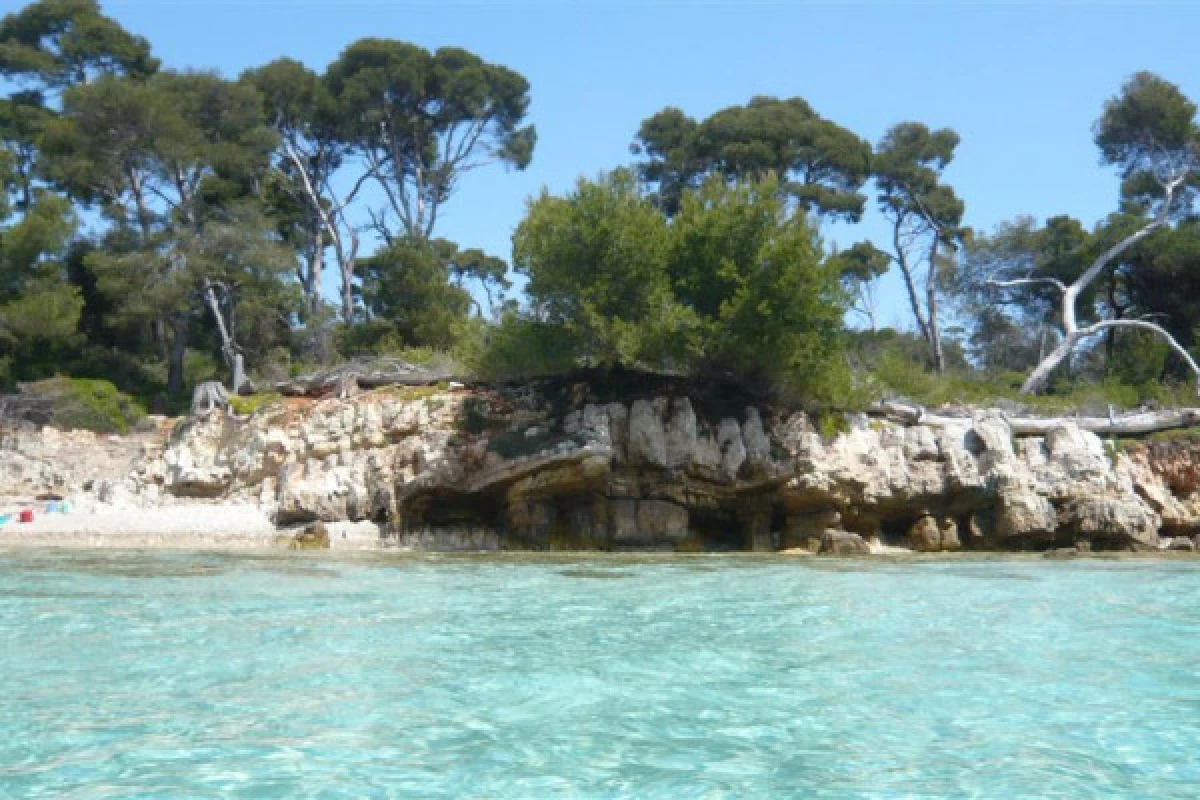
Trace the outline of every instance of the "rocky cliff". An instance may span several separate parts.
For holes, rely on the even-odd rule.
[[[1017,437],[1004,414],[988,410],[922,425],[848,416],[836,434],[820,435],[807,415],[706,401],[678,386],[642,396],[604,397],[586,384],[502,389],[385,388],[343,400],[291,401],[242,418],[219,411],[177,423],[160,450],[148,445],[128,477],[98,488],[127,502],[158,503],[216,499],[259,504],[282,527],[362,521],[359,530],[379,531],[380,543],[424,549],[535,549],[808,550],[856,554],[896,546],[925,551],[968,549],[994,550],[1191,548],[1200,523],[1200,446],[1187,443],[1133,445],[1108,443],[1066,421],[1040,436]]]

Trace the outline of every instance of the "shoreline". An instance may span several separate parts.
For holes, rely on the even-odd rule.
[[[570,550],[430,550],[399,546],[363,536],[330,537],[330,547],[295,546],[297,529],[159,531],[140,529],[113,532],[63,526],[36,530],[36,523],[0,528],[0,555],[27,552],[91,553],[100,552],[139,552],[290,555],[296,553],[309,557],[393,556],[406,558],[455,559],[498,562],[513,561],[573,562],[590,559],[618,562],[659,561],[700,561],[714,559],[763,562],[895,564],[1000,561],[1034,562],[1051,561],[1171,561],[1200,562],[1200,552],[1164,549],[1149,551],[1024,551],[962,550],[951,552],[921,552],[896,548],[869,554],[847,555],[791,551],[762,551]],[[338,533],[337,522],[331,526]]]
[[[0,528],[0,548],[48,548],[85,550],[108,549],[200,549],[232,550],[281,547],[280,539],[288,534],[276,528],[266,513],[254,505],[234,503],[180,503],[155,507],[93,505],[80,507],[70,513],[37,513],[33,522],[23,523],[14,521]]]

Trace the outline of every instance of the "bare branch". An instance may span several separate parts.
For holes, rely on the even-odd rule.
[[[1053,285],[1061,292],[1067,292],[1067,286],[1061,281],[1055,278],[1049,277],[1029,277],[1021,279],[1001,280],[990,279],[985,282],[987,286],[998,288],[1014,288],[1020,286],[1043,284]]]
[[[1085,337],[1093,335],[1107,329],[1124,328],[1131,328],[1149,331],[1160,336],[1185,363],[1196,378],[1198,391],[1200,391],[1200,368],[1190,354],[1166,329],[1155,323],[1142,319],[1114,319],[1099,321],[1079,331]]]

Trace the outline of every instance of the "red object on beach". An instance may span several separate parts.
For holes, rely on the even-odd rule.
[[[18,519],[20,523],[32,523],[34,520],[34,513],[32,509],[23,509],[19,511]]]

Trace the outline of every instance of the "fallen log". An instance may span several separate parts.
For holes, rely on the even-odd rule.
[[[1001,412],[1016,436],[1044,435],[1051,430],[1069,423],[1098,435],[1124,437],[1142,436],[1162,431],[1200,426],[1200,407],[1157,411],[1136,412],[1122,415],[1090,416],[1030,417]],[[971,415],[965,412],[960,414],[931,413],[919,406],[889,401],[877,403],[868,410],[869,415],[895,421],[905,425],[924,425],[935,426],[962,425],[970,420]]]
[[[438,370],[399,362],[381,367],[350,364],[274,383],[273,390],[285,396],[296,397],[323,397],[333,395],[345,397],[359,390],[367,390],[390,386],[429,386],[444,382],[468,383],[469,379]]]
[[[1028,418],[1022,417],[1009,417],[1008,421],[1015,435],[1043,435],[1049,431],[1066,423],[1073,423],[1082,429],[1099,435],[1122,437],[1140,436],[1168,430],[1187,428],[1200,425],[1200,409],[1192,408],[1151,412],[1141,412],[1119,416],[1101,417]]]

